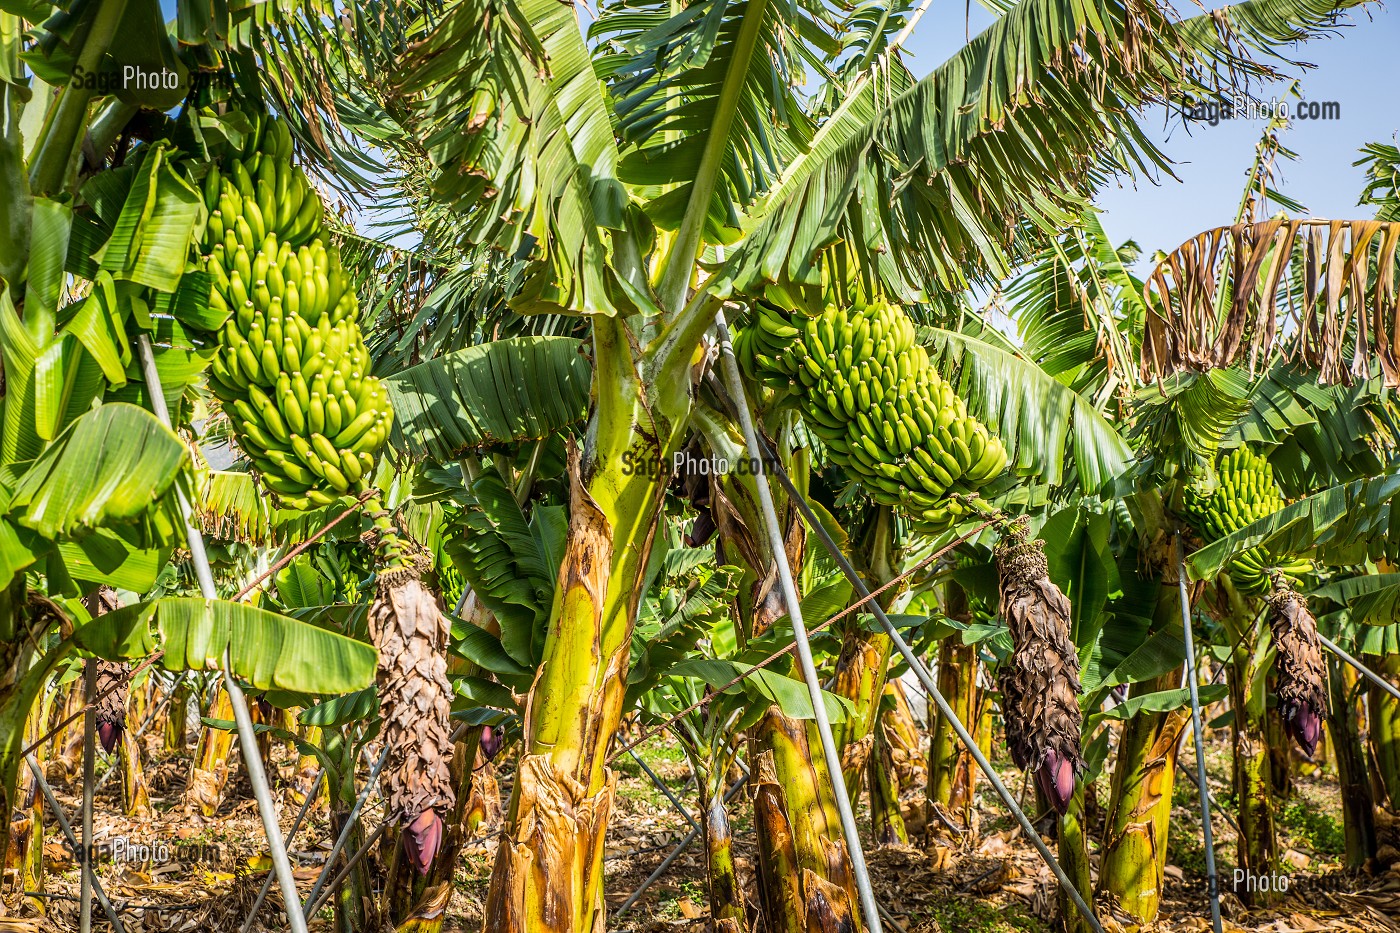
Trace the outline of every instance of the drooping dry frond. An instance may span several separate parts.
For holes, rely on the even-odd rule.
[[[1050,578],[1041,540],[1030,540],[1026,522],[1015,522],[995,551],[999,577],[1000,613],[1010,629],[1014,649],[998,674],[1008,745],[1017,768],[1034,772],[1042,793],[1060,814],[1065,814],[1075,789],[1076,776],[1085,767],[1081,751],[1081,712],[1077,698],[1081,691],[1077,658],[1070,632],[1071,607],[1068,600]]]
[[[1400,293],[1397,289],[1397,263],[1400,259],[1400,224],[1373,220],[1333,221],[1276,219],[1207,230],[1184,243],[1154,268],[1143,292],[1148,309],[1141,359],[1143,379],[1164,378],[1180,371],[1225,368],[1247,355],[1251,371],[1266,365],[1277,344],[1291,357],[1316,370],[1323,383],[1346,383],[1369,376],[1373,358],[1391,386],[1400,385]]]
[[[1304,598],[1292,589],[1282,574],[1275,573],[1274,588],[1268,599],[1271,609],[1269,622],[1276,651],[1277,691],[1280,710],[1287,733],[1311,756],[1320,737],[1325,706],[1325,668],[1315,621]]]
[[[390,750],[384,780],[390,819],[404,825],[404,846],[417,872],[426,874],[443,839],[442,814],[450,811],[455,801],[449,766],[453,747],[449,726],[452,690],[446,675],[446,645],[451,629],[442,605],[411,568],[381,572],[378,593],[369,613],[369,630],[379,656],[377,682],[384,725],[383,738]]]

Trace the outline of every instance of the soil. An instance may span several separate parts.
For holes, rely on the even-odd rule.
[[[255,802],[236,764],[220,811],[211,821],[187,812],[182,801],[188,756],[168,756],[154,748],[147,769],[154,812],[148,819],[122,816],[118,775],[111,776],[96,800],[94,823],[99,850],[98,879],[120,912],[127,931],[237,931],[266,876],[268,863]],[[904,800],[917,845],[866,849],[878,900],[890,912],[884,927],[897,933],[1038,933],[1056,928],[1053,878],[984,781],[979,787],[974,834],[922,844],[921,791]],[[1214,820],[1226,929],[1232,931],[1354,931],[1400,933],[1400,826],[1381,825],[1394,863],[1351,875],[1341,870],[1341,819],[1335,773],[1301,763],[1290,795],[1280,805],[1279,825],[1290,887],[1276,907],[1249,910],[1233,892],[1235,833],[1219,810]],[[707,927],[704,868],[698,844],[686,850],[620,918],[616,912],[691,829],[633,760],[619,759],[619,790],[606,856],[609,929],[631,931],[700,931]],[[1143,933],[1209,930],[1209,913],[1195,784],[1180,776],[1175,789],[1167,888],[1161,918]],[[67,933],[78,929],[79,871],[52,818],[46,820],[46,917],[11,893],[0,912],[0,933]],[[461,858],[445,931],[478,931],[496,839],[489,835],[468,845]],[[291,846],[303,897],[315,881],[332,843],[323,810],[313,815]],[[696,807],[690,769],[677,748],[659,738],[640,749],[645,760],[683,803]],[[752,826],[742,794],[731,808],[738,868],[755,902]],[[1221,731],[1207,740],[1211,788],[1224,809],[1230,808],[1228,733]],[[54,788],[76,829],[79,819],[78,781],[50,763]],[[275,884],[254,929],[276,931],[286,929]],[[1110,906],[1101,905],[1105,929],[1112,933],[1130,930]],[[285,788],[281,800],[284,833],[300,807]],[[1022,777],[1003,756],[998,765],[1012,790],[1022,787]],[[278,746],[273,755],[281,774],[289,777],[294,761]],[[373,795],[365,819],[375,827],[383,811]],[[312,921],[311,930],[330,931],[329,909]],[[112,929],[99,909],[94,911],[94,931]],[[1101,776],[1096,786],[1100,801],[1107,801],[1108,780]],[[1189,747],[1182,753],[1182,765],[1195,763]],[[502,793],[509,794],[509,774],[501,775]],[[153,845],[148,861],[141,844]]]

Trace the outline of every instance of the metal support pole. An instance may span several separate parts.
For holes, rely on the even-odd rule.
[[[336,875],[331,884],[313,901],[308,904],[307,913],[313,915],[318,911],[329,896],[344,880],[353,868],[370,850],[373,846],[388,829],[390,824],[386,821],[380,824],[355,853],[350,856],[345,865]]]
[[[1105,933],[1098,918],[1074,886],[971,735],[938,689],[926,665],[910,648],[876,600],[871,600],[867,605],[941,713],[948,722],[1003,801],[1016,818],[1022,830],[1095,933]],[[772,458],[773,471],[803,515],[808,525],[843,572],[859,596],[866,597],[871,592],[813,512],[809,504],[796,488],[779,461]]]
[[[1363,675],[1385,690],[1398,700],[1400,700],[1400,690],[1377,674],[1325,636],[1318,633],[1319,640],[1322,644]]]
[[[84,701],[86,705],[84,716],[83,762],[83,792],[81,810],[82,846],[80,852],[80,933],[91,933],[92,916],[93,848],[93,800],[95,785],[95,707],[92,701],[96,694],[97,674],[97,661],[93,658],[88,658],[85,664],[84,685]]]
[[[787,559],[784,539],[769,487],[767,465],[750,415],[722,307],[715,315],[724,371],[737,411],[754,472],[761,511],[769,543],[772,548],[784,600],[792,627],[800,667],[807,685],[831,785],[851,863],[852,873],[866,926],[871,933],[882,933],[882,923],[875,900],[854,815],[842,772],[840,756],[827,715],[820,680],[814,664],[792,572]]]
[[[654,882],[660,878],[670,866],[694,841],[701,834],[698,826],[687,834],[638,888],[627,899],[613,916],[613,920],[620,919],[636,902]],[[748,775],[743,775],[728,788],[723,796],[723,802],[728,803],[744,784]]]
[[[329,878],[335,862],[348,840],[351,831],[358,819],[361,810],[377,782],[378,777],[388,758],[389,748],[387,742],[349,814],[320,874],[304,902],[305,909],[309,914],[311,905],[315,904],[319,892]]]
[[[231,672],[229,649],[225,646],[222,668],[223,682],[234,712],[240,741],[239,746],[258,806],[273,865],[287,911],[290,933],[307,933],[306,921],[299,908],[298,892],[291,864],[281,832],[264,765],[258,751],[255,732],[244,693]],[[212,600],[218,597],[204,544],[202,533],[194,522],[190,503],[183,489],[177,485],[175,490],[186,531],[187,541],[203,598]],[[154,414],[168,427],[172,426],[148,333],[141,332],[137,337],[138,350],[146,388]]]
[[[674,807],[694,830],[698,831],[700,827],[681,802],[671,790],[634,750],[629,750],[629,754],[634,758],[656,787],[661,790]]]
[[[55,797],[40,768],[34,754],[30,753],[25,758],[37,785],[44,796],[49,808],[70,846],[77,852],[82,848],[62,808]],[[93,890],[108,919],[117,933],[126,933],[125,929],[100,883],[94,875],[91,879]]]
[[[321,783],[325,776],[325,769],[323,766],[316,774],[309,792],[285,839],[289,849],[318,793]],[[270,890],[273,876],[271,872],[266,876],[244,923],[240,928],[239,933],[249,933],[256,917]]]
[[[1203,839],[1213,933],[1222,933],[1219,881],[1214,855],[1210,792],[1208,788],[1203,729],[1194,654],[1194,642],[1189,595],[1187,590],[1184,546],[1179,531],[1175,543],[1178,572],[1178,584],[1184,637],[1186,677],[1190,699],[1193,735],[1197,765],[1197,782],[1202,821]]]

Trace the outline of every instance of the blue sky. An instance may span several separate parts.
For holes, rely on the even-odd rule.
[[[1303,44],[1287,57],[1318,65],[1302,75],[1300,90],[1306,101],[1338,101],[1342,118],[1328,122],[1295,121],[1283,136],[1283,144],[1298,153],[1298,161],[1284,164],[1278,189],[1306,206],[1311,216],[1337,218],[1362,217],[1355,205],[1362,186],[1362,170],[1352,166],[1361,145],[1375,140],[1393,143],[1400,128],[1400,12],[1372,3],[1369,13],[1354,13],[1340,36]],[[1192,124],[1188,133],[1178,116],[1169,127],[1160,108],[1146,117],[1144,127],[1175,164],[1178,181],[1164,177],[1157,185],[1146,179],[1112,184],[1099,196],[1105,228],[1115,243],[1135,238],[1149,257],[1154,249],[1170,250],[1202,230],[1232,221],[1264,123],[1239,120]],[[936,0],[907,43],[908,63],[916,75],[924,75],[964,43],[964,4]],[[971,29],[974,34],[992,20],[973,3]],[[1276,91],[1272,88],[1254,96],[1268,100]]]

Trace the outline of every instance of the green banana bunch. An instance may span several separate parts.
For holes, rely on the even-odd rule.
[[[1271,463],[1245,446],[1240,446],[1223,455],[1217,465],[1218,486],[1208,494],[1196,486],[1187,486],[1183,502],[1187,519],[1207,541],[1216,540],[1283,508],[1285,503],[1274,477]],[[1312,570],[1311,562],[1274,555],[1261,546],[1256,546],[1235,557],[1228,567],[1231,578],[1244,592],[1259,593],[1270,588],[1269,569],[1277,569],[1296,582],[1298,577]]]
[[[754,322],[735,338],[735,353],[748,377],[764,385],[795,391],[807,426],[826,444],[834,460],[855,474],[879,503],[904,507],[916,521],[935,532],[947,529],[967,514],[968,506],[955,495],[970,495],[1002,473],[1008,463],[1005,448],[978,420],[968,414],[964,403],[934,369],[924,348],[916,344],[913,324],[903,310],[882,301],[859,308],[828,306],[819,316],[788,315],[762,302],[754,307]]]
[[[221,345],[210,366],[209,384],[233,424],[240,448],[249,456],[262,480],[286,508],[301,509],[332,504],[338,496],[368,490],[377,452],[387,439],[393,415],[383,383],[369,374],[371,361],[357,322],[358,302],[335,247],[325,237],[322,202],[300,169],[291,164],[291,136],[284,122],[265,119],[225,172],[213,167],[205,179],[204,196],[210,215],[203,244],[204,266],[215,280],[210,302],[230,313],[221,333]]]

